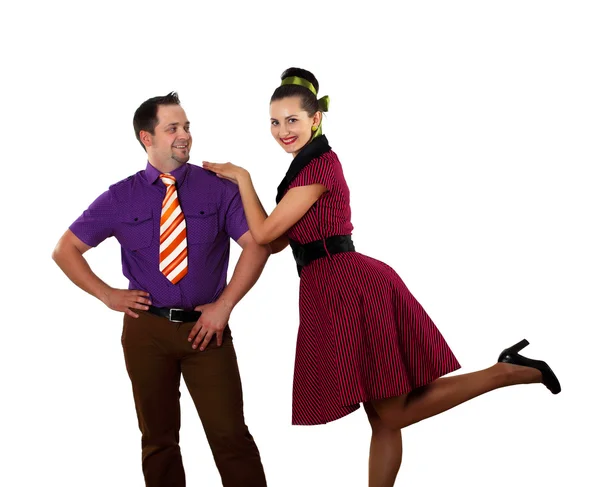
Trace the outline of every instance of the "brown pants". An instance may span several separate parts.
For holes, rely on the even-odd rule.
[[[229,327],[225,330],[222,347],[217,347],[215,337],[203,352],[193,349],[187,338],[194,323],[175,323],[141,311],[137,319],[125,315],[122,340],[126,365],[132,385],[139,426],[142,433],[142,467],[147,487],[185,487],[185,477],[179,445],[180,413],[180,378],[182,374],[198,412],[224,487],[266,487],[266,481],[258,449],[244,421],[242,391],[236,356]]]

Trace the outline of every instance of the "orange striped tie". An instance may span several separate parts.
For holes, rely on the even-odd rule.
[[[160,246],[159,267],[161,272],[175,285],[182,278],[187,274],[188,267],[187,250],[186,225],[184,216],[179,203],[175,182],[175,178],[169,174],[161,174],[160,177],[167,188],[165,196],[162,205],[160,225]]]

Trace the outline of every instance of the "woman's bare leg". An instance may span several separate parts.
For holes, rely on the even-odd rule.
[[[400,429],[445,411],[485,393],[505,386],[541,382],[542,378],[541,372],[534,368],[499,362],[488,368],[476,372],[438,379],[432,383],[401,396],[374,401],[370,403],[377,414],[379,419],[391,429]]]
[[[379,417],[376,412],[370,404],[366,403],[364,405],[372,430],[369,461],[369,487],[393,487],[398,472],[401,464],[402,456],[402,444],[401,429],[389,429]]]

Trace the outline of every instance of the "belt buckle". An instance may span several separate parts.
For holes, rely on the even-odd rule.
[[[173,308],[170,308],[169,311],[169,321],[174,322],[181,323],[184,321],[182,320],[176,320],[172,318],[172,314],[175,310],[175,312],[180,311],[182,312],[186,310],[183,309]]]

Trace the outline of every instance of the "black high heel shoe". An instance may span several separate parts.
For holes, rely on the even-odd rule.
[[[530,344],[525,338],[522,341],[502,351],[497,362],[501,362],[530,367],[537,369],[542,373],[542,383],[554,394],[561,392],[561,386],[556,376],[546,362],[527,358],[517,353]]]

